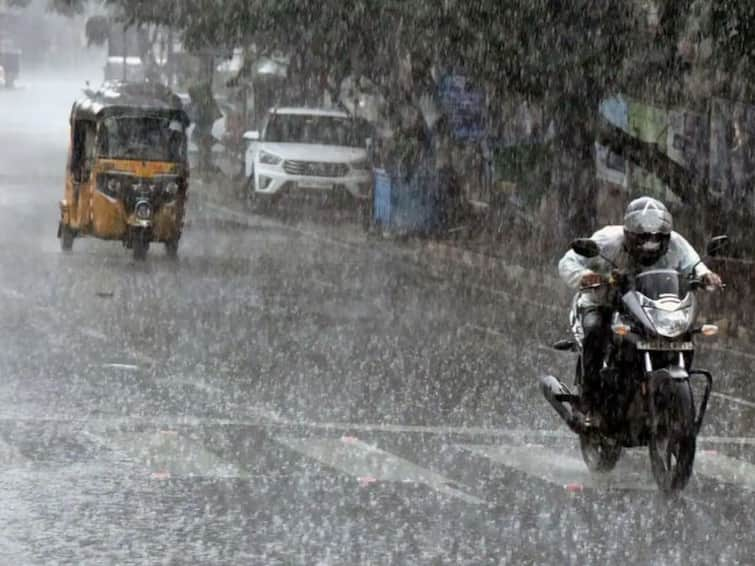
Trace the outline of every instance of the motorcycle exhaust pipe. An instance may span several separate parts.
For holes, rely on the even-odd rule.
[[[554,376],[550,375],[542,375],[539,379],[543,395],[574,433],[579,433],[585,432],[586,427],[585,422],[585,416],[573,407],[579,400],[578,396],[572,394],[568,388]]]

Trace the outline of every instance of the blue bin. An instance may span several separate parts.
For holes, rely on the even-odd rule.
[[[385,169],[379,168],[373,170],[374,178],[374,219],[376,224],[385,228],[406,234],[424,234],[432,232],[438,226],[440,217],[439,200],[434,189],[438,186],[437,176],[425,170],[419,170],[407,179],[405,175],[390,172]]]

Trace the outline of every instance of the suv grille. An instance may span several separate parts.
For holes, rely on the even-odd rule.
[[[342,177],[346,175],[349,169],[347,165],[343,163],[316,162],[304,161],[286,160],[283,164],[283,168],[286,173],[291,175],[306,176],[333,177]]]

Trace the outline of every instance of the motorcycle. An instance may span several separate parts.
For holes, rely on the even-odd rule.
[[[571,315],[573,339],[559,341],[552,346],[559,350],[573,351],[579,354],[573,391],[553,375],[541,376],[540,381],[544,396],[579,439],[581,452],[586,465],[593,472],[609,472],[616,466],[624,448],[648,446],[653,476],[661,492],[669,494],[683,490],[692,475],[698,435],[705,415],[713,381],[711,372],[692,368],[697,336],[714,336],[719,330],[714,324],[697,324],[698,309],[695,292],[704,286],[700,280],[685,276],[672,269],[657,269],[635,274],[622,272],[607,258],[601,256],[598,244],[589,238],[572,241],[572,249],[584,257],[602,257],[616,268],[607,282],[589,286],[585,290],[607,287],[612,297],[611,337],[600,379],[600,404],[587,416],[581,394],[583,370],[581,329],[574,304]],[[710,241],[707,252],[710,257],[718,253],[725,247],[727,236],[719,236]],[[697,380],[701,380],[702,394],[697,401],[692,385]]]

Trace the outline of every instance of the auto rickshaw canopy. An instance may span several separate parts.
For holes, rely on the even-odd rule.
[[[96,121],[111,117],[138,115],[148,117],[157,117],[180,121],[186,128],[190,123],[190,119],[184,108],[180,97],[163,85],[155,83],[129,83],[116,81],[104,83],[98,90],[85,89],[85,96],[74,103],[71,113],[71,123],[81,120]]]

